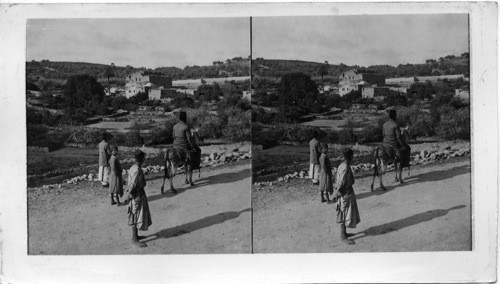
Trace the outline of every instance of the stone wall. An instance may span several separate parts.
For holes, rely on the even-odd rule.
[[[28,152],[45,152],[45,153],[49,152],[49,148],[47,147],[30,146],[27,147]]]

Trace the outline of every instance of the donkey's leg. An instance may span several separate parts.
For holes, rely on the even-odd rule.
[[[161,188],[161,194],[164,194],[164,188],[166,179],[166,175],[165,177],[164,175]]]
[[[404,183],[404,181],[402,177],[402,172],[403,168],[400,162],[399,164],[399,170],[398,168],[399,179],[400,183]]]
[[[374,184],[376,176],[378,176],[379,175],[378,170],[379,164],[376,159],[375,163],[374,172],[371,185],[371,191],[374,191]]]
[[[163,179],[161,189],[161,194],[164,194],[164,190],[165,182],[167,178],[167,177],[170,173],[169,172],[170,165],[168,161],[166,164],[165,162],[165,166]]]
[[[397,182],[399,181],[398,176],[398,162],[396,161],[394,162],[394,166],[395,180],[393,181]]]
[[[169,181],[170,181],[170,189],[173,193],[177,193],[177,192],[174,187],[173,185],[173,181],[176,174],[177,168],[178,167],[174,164],[172,164],[170,168],[170,173],[171,173]]]
[[[188,166],[188,171],[189,179],[189,183],[192,187],[194,184],[193,179],[192,174],[193,176],[193,168],[191,164],[189,165]]]
[[[384,191],[385,191],[388,189],[384,186],[383,181],[383,177],[385,173],[386,169],[386,164],[385,162],[381,160],[381,170],[379,176],[380,184],[380,188]]]
[[[187,160],[184,166],[185,174],[185,184],[189,184],[190,183],[189,180],[189,163]]]

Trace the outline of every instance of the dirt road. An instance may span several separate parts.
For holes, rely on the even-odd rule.
[[[352,238],[356,245],[345,245],[339,241],[340,231],[336,219],[335,204],[321,203],[317,186],[313,187],[311,181],[304,179],[281,183],[259,189],[253,185],[254,253],[376,252],[415,251],[450,251],[471,250],[471,187],[470,161],[468,157],[453,159],[421,167],[413,167],[410,177],[406,177],[407,184],[391,183],[394,178],[393,172],[385,176],[385,183],[388,188],[386,192],[380,191],[370,192],[371,177],[357,177],[354,187],[357,197],[361,220],[356,229],[348,229],[348,233],[356,233]],[[378,189],[378,180],[375,184]]]
[[[179,193],[175,195],[169,193],[165,195],[160,194],[161,179],[159,175],[147,177],[146,193],[148,197],[153,224],[148,231],[139,233],[148,237],[145,241],[147,248],[137,248],[131,245],[131,230],[127,223],[127,207],[111,206],[107,189],[102,189],[99,182],[83,182],[77,185],[66,185],[61,189],[46,190],[41,188],[28,190],[29,254],[64,254],[69,255],[78,254],[156,254],[251,253],[251,199],[250,195],[251,171],[251,160],[246,160],[211,169],[204,168],[198,181],[196,172],[195,186],[187,187],[183,183],[184,175],[177,176],[174,181]]]

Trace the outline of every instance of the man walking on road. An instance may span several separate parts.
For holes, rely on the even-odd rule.
[[[106,132],[105,131],[102,135],[102,140],[99,144],[98,146],[99,152],[99,165],[98,178],[104,188],[109,186],[109,180],[108,182],[109,176],[109,164],[110,152],[109,147],[107,142],[108,138],[108,136]]]
[[[319,148],[320,148],[318,139],[319,133],[315,130],[313,133],[313,137],[311,141],[309,142],[310,152],[310,163],[309,174],[309,178],[311,178],[313,182],[313,184],[319,184],[319,157],[321,152]]]

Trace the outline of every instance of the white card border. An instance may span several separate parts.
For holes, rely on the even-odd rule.
[[[0,272],[6,282],[20,283],[29,282],[133,282],[227,282],[236,280],[241,282],[488,282],[496,280],[498,185],[498,69],[497,41],[498,37],[497,6],[495,2],[459,2],[369,3],[276,3],[264,4],[254,3],[224,4],[91,4],[19,5],[1,4],[0,9],[0,111],[1,155],[0,175],[2,181],[0,215],[2,250]],[[473,252],[303,254],[209,255],[92,256],[27,256],[26,152],[24,88],[26,30],[26,18],[98,18],[225,17],[374,14],[417,14],[423,13],[470,13],[471,86],[473,135],[472,143],[473,147]]]

